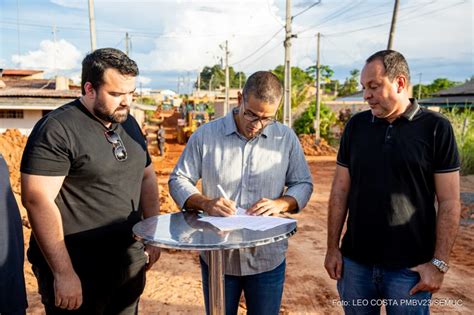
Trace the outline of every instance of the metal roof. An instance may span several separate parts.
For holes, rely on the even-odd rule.
[[[474,97],[474,79],[471,79],[471,80],[461,85],[456,86],[443,90],[442,90],[437,93],[434,94],[437,96],[442,96],[463,95],[473,95]]]

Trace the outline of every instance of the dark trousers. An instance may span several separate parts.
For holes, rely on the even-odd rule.
[[[33,265],[33,271],[38,281],[39,290],[45,309],[47,315],[65,314],[90,315],[134,315],[138,314],[138,306],[139,298],[145,287],[145,260],[140,260],[129,265],[123,266],[117,266],[118,262],[114,261],[110,262],[109,268],[99,268],[102,270],[82,270],[78,272],[81,282],[83,294],[83,304],[79,309],[72,311],[65,310],[55,307],[54,286],[53,288],[54,278],[49,268],[39,268]]]
[[[243,290],[245,297],[248,315],[277,315],[279,314],[285,279],[286,259],[279,266],[272,270],[258,274],[246,276],[237,276],[225,275],[225,306],[227,315],[237,314],[240,298]],[[206,313],[210,314],[209,305],[209,276],[207,264],[200,257],[204,298],[205,298]]]

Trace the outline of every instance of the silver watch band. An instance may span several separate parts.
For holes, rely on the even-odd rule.
[[[449,265],[445,262],[439,259],[435,258],[434,257],[431,261],[431,265],[432,263],[440,272],[445,273],[448,271],[449,267]]]

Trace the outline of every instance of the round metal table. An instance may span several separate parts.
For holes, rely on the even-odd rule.
[[[135,238],[147,244],[163,248],[189,250],[210,251],[209,268],[209,306],[211,314],[225,314],[224,276],[223,251],[227,249],[236,249],[260,246],[286,239],[296,233],[296,221],[275,227],[265,231],[257,231],[246,229],[240,229],[229,231],[220,231],[210,223],[198,221],[199,215],[193,211],[188,212],[181,212],[150,217],[136,224],[133,228]]]

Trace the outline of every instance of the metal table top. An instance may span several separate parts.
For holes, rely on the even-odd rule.
[[[210,223],[198,221],[199,217],[196,212],[176,212],[178,213],[167,214],[151,217],[144,220],[138,223],[133,227],[133,231],[135,238],[145,243],[165,248],[183,249],[192,250],[205,250],[234,249],[259,246],[279,241],[287,238],[296,233],[296,222],[278,226],[265,231],[257,231],[246,229],[240,229],[229,231],[221,231],[216,228]]]

